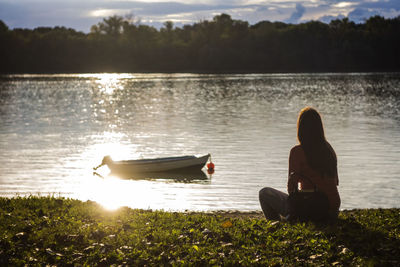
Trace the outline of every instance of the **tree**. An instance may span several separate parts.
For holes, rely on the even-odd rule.
[[[8,26],[1,20],[0,21],[0,34],[3,34],[8,32],[9,30]]]
[[[91,27],[91,32],[94,34],[102,34],[107,35],[111,37],[116,37],[123,33],[124,20],[125,22],[124,18],[120,16],[115,15],[108,18],[104,18],[103,21]]]
[[[41,27],[34,29],[11,29],[0,19],[0,72],[61,72],[154,71],[245,72],[334,71],[400,71],[400,17],[389,19],[377,16],[371,18],[360,24],[356,24],[348,19],[334,20],[328,24],[316,21],[297,24],[263,21],[251,26],[247,22],[233,19],[228,13],[215,16],[211,21],[206,20],[176,28],[172,21],[166,21],[160,30],[134,20],[132,15],[123,17],[111,16],[92,26],[91,32],[87,34],[63,27]]]

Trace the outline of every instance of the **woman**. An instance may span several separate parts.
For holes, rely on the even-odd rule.
[[[337,161],[336,155],[334,150],[325,138],[323,126],[321,118],[318,112],[309,106],[300,111],[297,123],[297,136],[299,143],[291,149],[289,159],[289,174],[287,188],[289,193],[294,192],[299,183],[300,185],[300,190],[313,190],[315,186],[328,197],[329,203],[329,214],[331,219],[336,219],[338,215],[340,204],[340,197],[337,188],[338,184]],[[267,187],[260,190],[259,195],[260,203],[264,214],[267,219],[274,220],[278,220],[288,216],[288,194],[272,188]]]

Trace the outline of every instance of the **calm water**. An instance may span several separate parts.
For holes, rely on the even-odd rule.
[[[0,196],[33,195],[54,195],[96,201],[108,208],[123,206],[170,210],[259,210],[258,190],[266,185],[286,191],[288,156],[290,148],[296,144],[296,121],[299,110],[306,105],[314,106],[322,113],[327,137],[337,152],[338,158],[342,209],[386,207],[400,207],[400,74],[313,74],[235,75],[159,74],[80,74],[76,75],[35,75],[1,76],[0,84]],[[107,176],[107,167],[102,168],[101,173],[105,179],[92,175],[92,168],[101,162],[103,155],[110,155],[115,159],[128,159],[186,155],[211,153],[217,172],[203,180],[192,180],[186,183],[168,179],[127,180]]]

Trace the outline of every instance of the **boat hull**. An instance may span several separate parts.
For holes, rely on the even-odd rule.
[[[112,161],[107,163],[107,167],[108,166],[112,173],[133,174],[146,173],[169,172],[181,172],[198,171],[202,169],[208,160],[210,155],[209,154],[201,157],[190,156],[165,158],[151,159],[140,160],[118,161]]]
[[[158,172],[132,173],[115,173],[111,172],[110,175],[116,177],[123,179],[136,180],[171,180],[175,182],[188,183],[203,183],[208,180],[209,177],[201,170],[190,170],[188,171],[180,171]]]

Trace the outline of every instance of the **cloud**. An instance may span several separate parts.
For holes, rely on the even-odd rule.
[[[15,2],[4,0],[0,0],[0,19],[4,20],[10,28],[33,28],[41,26],[62,26],[71,27],[83,31],[88,32],[91,26],[99,22],[102,18],[114,15],[125,16],[123,15],[131,14],[136,18],[147,24],[158,27],[164,22],[171,19],[175,22],[179,22],[189,24],[204,20],[209,20],[217,14],[226,13],[230,14],[234,19],[239,19],[247,21],[251,23],[256,23],[262,20],[278,20],[283,21],[288,15],[292,8],[290,3],[285,2],[283,8],[281,3],[273,1],[259,4],[257,0],[252,2],[234,1],[225,1],[221,0],[217,1],[206,0],[199,3],[195,1],[176,2],[160,1],[161,0],[146,2],[142,1],[118,0],[113,1],[107,0],[92,0],[82,1],[72,0],[68,1],[48,0],[37,0],[33,6],[32,0],[22,0]],[[4,1],[10,4],[3,4]]]
[[[356,5],[357,5],[357,3],[351,2],[340,2],[338,3],[333,5],[334,7],[341,8],[350,7]]]
[[[396,0],[388,0],[384,1],[375,1],[361,2],[350,12],[348,14],[349,19],[359,23],[363,22],[369,18],[369,17],[378,15],[386,17],[394,17],[400,15],[400,1]]]
[[[373,10],[366,8],[356,8],[348,14],[349,19],[357,23],[363,22],[372,16],[379,15],[379,12],[375,10]]]
[[[376,14],[387,17],[392,17],[400,15],[400,0],[394,0],[271,0],[163,0],[40,0],[0,0],[0,18],[11,28],[21,27],[26,28],[33,28],[41,26],[61,26],[70,27],[82,31],[88,32],[91,26],[99,22],[103,17],[132,14],[136,18],[155,27],[170,19],[177,23],[191,24],[203,20],[209,20],[217,14],[226,13],[230,14],[232,18],[247,21],[251,24],[264,20],[275,21],[282,21],[290,23],[319,19],[324,22],[342,15],[349,16],[355,20],[361,20]]]
[[[106,0],[101,0],[95,1],[91,0],[83,1],[57,1],[39,0],[34,3],[28,0],[14,1],[0,0],[0,19],[4,20],[11,28],[20,27],[24,27],[31,28],[41,26],[66,26],[75,25],[80,22],[81,26],[77,27],[78,30],[88,31],[93,22],[98,21],[100,18],[115,15],[121,15],[132,14],[136,17],[146,19],[158,18],[166,21],[168,16],[176,14],[194,14],[193,20],[196,20],[196,14],[206,12],[210,14],[217,13],[222,13],[226,10],[235,10],[238,6],[230,4],[196,4],[198,3],[189,4],[178,2],[170,2],[164,1],[152,2],[121,0],[114,1]]]
[[[286,20],[286,22],[291,23],[295,23],[299,22],[299,21],[305,12],[306,10],[304,6],[300,3],[296,3],[296,7],[295,11],[291,14],[290,18]]]
[[[400,0],[364,0],[366,1],[358,0],[326,0],[322,2],[315,2],[319,4],[314,6],[306,5],[307,13],[302,17],[301,21],[318,20],[327,23],[334,19],[341,19],[348,16],[350,20],[360,23],[372,16],[379,15],[389,19],[400,15]]]

